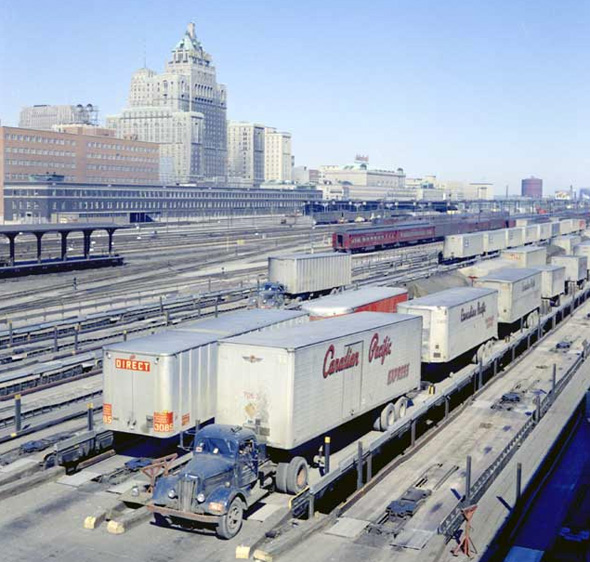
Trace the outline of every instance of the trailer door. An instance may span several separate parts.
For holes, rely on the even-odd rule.
[[[342,372],[343,386],[343,395],[342,418],[346,419],[351,417],[359,411],[361,406],[361,394],[363,371],[363,342],[360,341],[345,347],[345,354],[350,346],[352,353],[359,353],[359,365],[346,369]]]

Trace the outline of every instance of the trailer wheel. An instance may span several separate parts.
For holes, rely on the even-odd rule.
[[[295,457],[288,463],[287,474],[287,492],[291,494],[295,495],[302,491],[308,484],[308,466],[306,460],[302,457]]]
[[[225,515],[221,517],[218,525],[216,531],[217,536],[223,539],[228,540],[237,535],[241,528],[243,520],[244,505],[242,501],[239,497],[235,497],[231,502]]]
[[[395,414],[396,420],[398,420],[402,418],[406,415],[408,404],[408,398],[404,396],[405,397],[402,397],[396,402],[395,407]]]
[[[383,409],[381,413],[379,421],[380,423],[380,430],[385,431],[395,423],[396,419],[396,413],[394,405],[392,403],[388,403]]]
[[[287,493],[287,481],[288,463],[278,463],[277,466],[275,476],[275,486],[277,491],[281,493]]]

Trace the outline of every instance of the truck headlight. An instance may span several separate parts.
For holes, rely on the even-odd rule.
[[[139,495],[139,487],[136,485],[135,487],[134,485],[131,491],[131,495],[134,497],[140,496]]]
[[[201,503],[205,501],[205,495],[203,493],[199,493],[196,498],[199,503]]]
[[[218,502],[210,502],[208,505],[209,510],[214,513],[219,513],[219,514],[223,513],[224,509],[224,507],[222,503]]]
[[[177,497],[176,492],[174,489],[170,489],[168,493],[168,497],[171,499],[175,499]]]

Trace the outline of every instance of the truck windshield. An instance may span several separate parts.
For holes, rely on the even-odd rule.
[[[198,441],[195,449],[195,453],[200,453],[217,454],[227,456],[232,456],[235,452],[235,443],[219,438],[206,438]]]

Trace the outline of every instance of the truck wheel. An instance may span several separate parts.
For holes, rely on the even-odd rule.
[[[394,405],[392,403],[388,403],[383,409],[380,415],[380,430],[385,431],[395,423],[396,419],[396,414]]]
[[[244,505],[242,501],[239,497],[235,497],[231,502],[225,515],[222,516],[218,524],[216,531],[218,537],[227,540],[232,538],[237,535],[241,528],[243,520]]]
[[[287,479],[288,463],[278,463],[276,470],[275,477],[275,486],[277,491],[281,493],[287,493]]]
[[[308,484],[308,466],[306,460],[302,457],[295,457],[288,463],[287,474],[287,478],[286,482],[287,486],[287,492],[290,494],[295,495],[302,491]]]
[[[408,405],[408,401],[407,397],[401,397],[396,403],[394,407],[395,409],[395,416],[396,420],[398,420],[402,418],[406,415]]]

